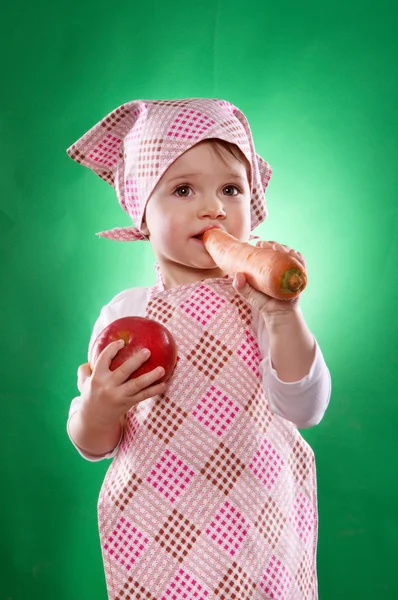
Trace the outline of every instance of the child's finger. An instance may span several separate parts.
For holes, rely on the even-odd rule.
[[[233,286],[237,291],[241,289],[246,285],[246,280],[247,282],[245,275],[242,273],[239,272],[235,274],[233,282]]]
[[[252,287],[247,281],[246,277],[241,273],[237,273],[234,280],[233,285],[237,292],[252,306],[258,310],[261,311],[269,300],[269,297]]]
[[[272,248],[272,244],[275,242],[273,242],[262,240],[261,240],[256,243],[256,247],[263,248]]]
[[[301,253],[291,249],[289,252],[289,254],[293,255],[304,267],[305,269],[306,267],[306,263],[305,259]]]
[[[165,371],[163,367],[157,367],[151,371],[128,381],[124,384],[123,389],[126,396],[134,397],[134,402],[137,403],[145,398],[152,397],[147,394],[149,386],[153,386],[155,384],[163,391],[166,386],[161,383],[155,383],[165,375]]]
[[[115,385],[120,385],[127,381],[131,374],[137,370],[148,360],[150,356],[150,352],[146,349],[142,349],[137,351],[123,363],[113,371],[112,378]]]
[[[78,381],[77,385],[79,392],[82,392],[82,388],[86,379],[90,377],[92,374],[91,368],[89,364],[90,363],[85,363],[81,365],[80,365],[77,373]]]
[[[256,244],[257,247],[264,248],[271,248],[277,251],[283,251],[294,256],[304,267],[306,267],[306,263],[305,259],[301,253],[284,244],[279,243],[274,241],[258,241]]]
[[[290,249],[289,247],[279,243],[275,241],[260,241],[255,245],[258,247],[267,249],[270,248],[276,251],[289,251]]]
[[[117,354],[124,346],[124,341],[120,339],[118,341],[112,342],[105,347],[98,357],[94,367],[93,371],[97,373],[102,373],[109,370],[112,360]]]
[[[129,402],[126,406],[126,410],[130,410],[134,406],[135,406],[141,402],[150,398],[153,398],[162,394],[165,393],[167,387],[167,383],[163,382],[162,383],[149,386],[136,393],[128,398]],[[126,383],[130,384],[130,381]]]

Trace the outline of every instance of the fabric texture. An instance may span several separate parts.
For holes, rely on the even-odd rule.
[[[194,98],[179,100],[135,100],[122,105],[111,112],[66,150],[73,160],[91,169],[115,189],[119,203],[136,225],[99,232],[97,235],[116,241],[127,241],[148,240],[141,230],[146,204],[156,185],[171,164],[186,151],[203,140],[217,138],[237,145],[251,165],[251,232],[266,219],[267,211],[264,195],[272,173],[270,165],[256,153],[249,124],[244,114],[236,107],[227,101],[215,99]]]
[[[262,380],[268,403],[273,413],[278,415],[291,422],[299,428],[307,428],[318,424],[322,419],[327,408],[331,394],[331,377],[321,350],[315,337],[315,356],[309,371],[301,380],[294,382],[286,382],[278,378],[277,371],[273,368],[270,354],[269,337],[264,321],[258,311],[252,307],[253,331],[258,343],[262,359],[259,367],[262,374]],[[122,291],[115,296],[102,308],[93,328],[89,344],[87,360],[90,354],[90,350],[96,338],[101,331],[114,320],[128,316],[145,316],[149,300],[152,292],[150,287],[134,287]],[[78,447],[70,435],[69,424],[72,415],[80,408],[82,400],[81,395],[73,398],[70,406],[67,427],[67,431],[71,441],[83,458],[95,462],[100,460],[113,458],[118,451],[119,443],[112,451],[101,456],[94,456]],[[156,262],[155,267],[158,274],[158,281],[162,281],[159,266]]]
[[[98,503],[99,528],[109,600],[166,600],[173,598],[220,600],[317,600],[316,567],[317,519],[316,476],[313,452],[295,426],[270,410],[260,372],[261,354],[254,330],[251,309],[232,287],[232,279],[228,277],[197,282],[164,291],[161,280],[151,289],[145,315],[164,324],[174,335],[178,348],[178,360],[175,372],[165,393],[141,403],[127,414],[124,437],[103,482]]]

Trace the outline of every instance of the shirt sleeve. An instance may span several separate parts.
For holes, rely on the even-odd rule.
[[[314,336],[315,346],[315,356],[309,371],[301,380],[294,382],[286,382],[279,379],[277,372],[272,365],[270,351],[269,338],[265,323],[257,310],[257,314],[253,313],[255,329],[257,330],[257,337],[262,357],[260,368],[263,380],[263,385],[270,409],[276,414],[293,423],[300,429],[308,428],[317,425],[322,419],[329,403],[331,394],[331,376],[318,343]]]
[[[106,305],[102,308],[99,316],[94,325],[89,343],[87,356],[89,357],[92,345],[100,332],[109,324],[116,319],[128,316],[144,316],[147,303],[148,288],[132,288],[122,292],[116,296]],[[80,396],[76,396],[71,403],[67,423],[67,433],[72,443],[82,457],[91,462],[97,462],[101,460],[113,458],[117,453],[124,434],[123,428],[117,446],[109,453],[102,455],[92,455],[82,449],[75,443],[70,434],[69,426],[72,415],[79,410],[82,401]]]

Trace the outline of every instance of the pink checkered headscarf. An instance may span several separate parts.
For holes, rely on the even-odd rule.
[[[165,172],[178,157],[201,141],[211,138],[217,138],[237,145],[251,165],[251,231],[255,229],[268,215],[264,196],[272,171],[268,163],[256,153],[249,124],[245,116],[237,107],[224,100],[195,98],[178,100],[135,100],[122,105],[111,112],[66,150],[68,155],[74,160],[90,168],[99,176],[115,188],[119,203],[137,226],[117,228],[97,233],[96,235],[117,241],[148,240],[141,230],[146,204],[155,187]]]

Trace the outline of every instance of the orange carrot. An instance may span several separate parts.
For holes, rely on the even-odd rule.
[[[249,284],[258,290],[277,299],[285,300],[296,297],[303,291],[307,284],[307,277],[304,267],[298,260],[288,253],[267,248],[255,247],[248,243],[240,241],[221,229],[216,228],[206,231],[203,235],[203,242],[206,249],[212,257],[214,261],[223,271],[232,276],[239,272],[244,273]]]

